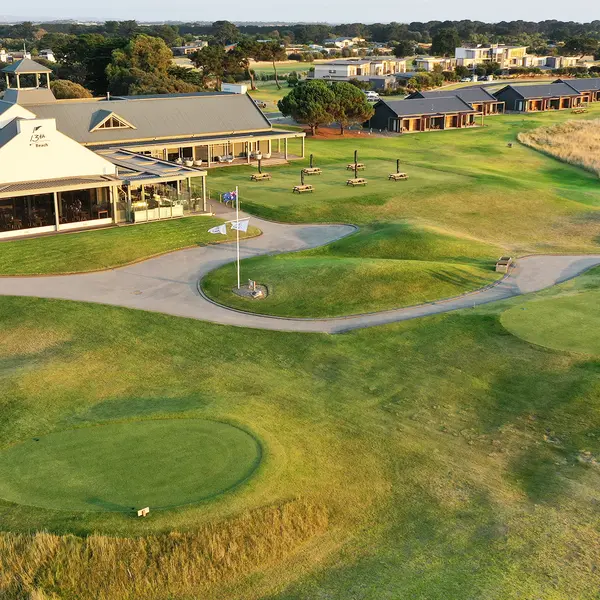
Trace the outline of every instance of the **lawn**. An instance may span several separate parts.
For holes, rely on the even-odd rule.
[[[261,110],[267,113],[278,112],[277,102],[291,91],[292,88],[289,87],[286,81],[281,81],[279,86],[282,86],[278,89],[274,81],[257,81],[256,83],[257,89],[249,92],[253,99],[267,103],[267,107]]]
[[[228,229],[228,237],[208,233],[208,229],[222,223],[221,219],[201,216],[130,226],[1,242],[0,247],[0,275],[28,275],[83,272],[117,267],[164,253],[184,248],[235,239],[235,235]],[[250,236],[259,235],[259,230],[251,227],[245,235]]]
[[[22,298],[1,298],[0,307],[1,345],[0,430],[3,452],[74,429],[83,431],[175,419],[201,419],[236,424],[260,441],[263,451],[261,466],[245,484],[197,505],[153,513],[143,520],[119,512],[58,510],[0,501],[0,564],[2,597],[12,600],[37,590],[63,598],[241,598],[283,599],[405,597],[419,600],[551,598],[555,600],[596,599],[600,576],[594,566],[600,559],[600,519],[593,505],[600,478],[592,460],[600,454],[597,365],[586,357],[544,350],[508,333],[500,324],[501,311],[527,302],[522,298],[466,311],[335,336],[244,330],[112,307]],[[194,461],[193,441],[183,434],[174,442],[184,461]],[[598,272],[577,279],[582,290],[600,290]],[[574,294],[573,281],[553,292]],[[168,441],[156,438],[159,450],[170,453]],[[134,484],[122,478],[123,489]]]
[[[262,217],[288,222],[348,222],[363,225],[375,222],[399,223],[406,220],[445,231],[451,235],[482,240],[505,249],[508,253],[598,251],[597,222],[600,205],[600,190],[597,177],[577,167],[567,165],[519,144],[517,134],[522,131],[573,119],[570,110],[559,113],[540,113],[524,116],[514,114],[487,118],[485,128],[398,136],[376,137],[366,132],[356,137],[307,138],[307,154],[314,153],[315,165],[323,168],[323,176],[310,178],[316,192],[299,197],[291,191],[300,182],[300,169],[308,164],[308,159],[269,169],[273,176],[272,181],[265,183],[249,183],[247,168],[217,169],[210,173],[208,186],[215,191],[224,191],[239,184],[242,207]],[[366,187],[354,188],[344,185],[350,174],[344,167],[352,160],[355,148],[359,151],[359,160],[367,165],[362,174],[369,181]],[[389,182],[386,175],[394,171],[397,157],[410,177],[408,181]],[[591,119],[600,116],[600,105],[595,104],[584,118]]]
[[[203,291],[218,302],[247,311],[293,317],[327,317],[377,311],[412,305],[453,296],[482,287],[498,278],[493,265],[502,250],[476,241],[458,238],[404,224],[372,224],[364,227],[358,233],[325,247],[291,254],[253,258],[245,261],[243,267],[244,277],[255,279],[268,287],[268,297],[258,302],[232,294],[232,284],[235,280],[235,264],[227,265],[209,274],[202,282]]]
[[[260,448],[255,439],[240,429],[227,424],[197,419],[149,420],[67,429],[39,437],[35,437],[0,451],[0,497],[19,504],[67,511],[115,511],[129,513],[149,505],[154,510],[195,503],[214,497],[234,487],[252,474],[260,459]]]

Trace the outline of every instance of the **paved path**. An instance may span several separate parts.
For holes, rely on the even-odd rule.
[[[198,281],[209,272],[235,259],[235,244],[228,243],[183,250],[117,269],[88,274],[44,277],[20,277],[0,278],[0,295],[28,296],[92,302],[157,312],[235,326],[285,331],[335,333],[385,324],[466,308],[540,290],[571,278],[600,263],[600,255],[566,256],[538,255],[519,259],[517,266],[508,277],[491,287],[449,300],[370,314],[328,319],[290,319],[248,314],[216,305],[202,296],[198,290]],[[243,241],[241,245],[241,258],[299,250],[325,244],[350,234],[356,229],[347,225],[295,225],[277,224],[252,217],[252,223],[262,229],[263,236]],[[225,218],[231,218],[230,214],[220,214]]]

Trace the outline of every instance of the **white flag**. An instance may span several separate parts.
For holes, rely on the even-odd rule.
[[[246,232],[248,228],[249,224],[249,219],[250,218],[237,221],[232,221],[232,229],[234,230],[238,230],[244,232]]]
[[[212,228],[208,230],[209,233],[214,234],[220,234],[227,235],[227,232],[226,223],[223,223],[223,224]]]

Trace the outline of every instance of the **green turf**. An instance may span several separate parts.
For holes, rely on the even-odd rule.
[[[23,441],[0,452],[0,498],[21,504],[71,511],[114,511],[127,512],[147,506],[157,509],[193,503],[215,496],[237,485],[251,474],[260,460],[260,448],[255,439],[243,430],[224,423],[187,419],[155,420],[111,424],[67,430]]]
[[[242,262],[243,275],[267,286],[269,294],[266,299],[258,301],[232,294],[232,284],[235,280],[235,264],[227,265],[209,274],[202,282],[204,293],[219,302],[240,309],[279,316],[324,317],[370,312],[412,305],[453,296],[482,287],[498,278],[492,267],[501,250],[477,241],[458,238],[404,224],[374,224],[365,227],[357,233],[325,247],[298,253],[254,258]]]
[[[530,342],[553,349],[600,355],[600,291],[590,291],[527,303],[513,308],[502,315],[502,323],[508,331]]]
[[[597,248],[597,216],[600,205],[600,189],[594,176],[576,167],[566,165],[519,144],[515,136],[521,131],[574,118],[570,111],[526,115],[510,114],[486,118],[484,128],[382,137],[375,137],[364,132],[358,137],[306,138],[306,161],[293,161],[289,165],[269,168],[274,180],[267,183],[250,184],[247,167],[211,170],[208,186],[213,190],[223,192],[239,184],[242,207],[262,217],[288,222],[348,222],[363,225],[378,222],[396,223],[408,219],[423,225],[439,228],[453,235],[475,238],[502,247],[511,254],[556,251],[590,251]],[[323,175],[309,180],[316,188],[313,194],[292,194],[292,188],[300,182],[300,169],[307,165],[309,153],[314,153],[315,164],[323,169]],[[344,185],[351,173],[344,168],[352,161],[354,150],[358,150],[360,161],[366,163],[366,170],[360,173],[369,181],[366,187],[354,188]],[[397,157],[410,177],[408,181],[389,182],[386,175],[395,171]],[[596,103],[583,118],[597,118],[600,113],[600,103]],[[289,151],[298,154],[299,146]]]
[[[201,216],[138,225],[92,231],[0,242],[0,275],[23,275],[82,272],[117,267],[152,256],[188,247],[203,245],[229,239],[236,239],[230,231],[227,238],[208,233],[208,229],[223,222],[219,219]],[[247,235],[256,235],[260,232],[255,228],[250,228]]]

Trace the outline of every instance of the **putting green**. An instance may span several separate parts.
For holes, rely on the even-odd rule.
[[[600,355],[600,291],[590,291],[537,301],[531,301],[505,311],[501,317],[502,324],[510,332],[527,341],[553,349]]]
[[[53,433],[19,443],[0,452],[0,497],[11,502],[55,509],[83,511],[128,511],[146,506],[156,509],[198,502],[230,489],[247,478],[257,468],[261,454],[260,444],[249,433],[228,424],[197,419],[152,420],[101,425]]]

